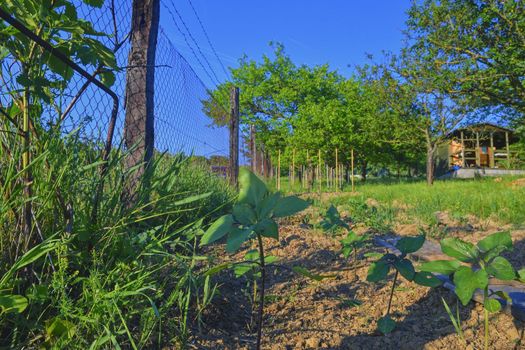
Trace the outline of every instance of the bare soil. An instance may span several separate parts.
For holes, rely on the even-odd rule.
[[[456,297],[444,288],[430,289],[402,280],[398,283],[394,295],[392,316],[398,323],[396,329],[389,335],[381,335],[376,331],[377,321],[385,312],[392,281],[381,283],[370,283],[366,281],[368,265],[362,253],[379,248],[367,248],[361,251],[359,262],[348,261],[340,255],[339,237],[330,236],[316,231],[300,223],[301,219],[296,217],[295,222],[283,223],[280,232],[280,241],[266,240],[267,253],[280,257],[277,266],[268,267],[267,293],[263,334],[263,349],[483,349],[483,311],[481,305],[471,303],[465,307],[460,305],[460,312],[466,345],[458,337],[443,306],[442,297],[455,311]],[[249,296],[252,290],[244,278],[237,279],[230,273],[224,273],[215,280],[220,284],[220,291],[203,317],[203,326],[194,326],[188,348],[201,349],[253,349],[255,345],[255,316]],[[525,349],[524,324],[505,314],[491,315],[490,326],[490,349]],[[516,267],[522,267],[525,261],[523,257],[525,232],[518,231],[513,233],[518,253],[509,255]],[[498,227],[481,231],[472,223],[467,230],[451,230],[451,234],[476,241]],[[294,266],[302,266],[318,274],[335,276],[320,282],[313,282],[289,270]],[[249,248],[233,256],[225,256],[224,247],[219,246],[216,251],[222,261],[239,261]],[[397,233],[413,235],[418,233],[415,226],[396,226]],[[358,300],[362,305],[352,306],[350,300]]]

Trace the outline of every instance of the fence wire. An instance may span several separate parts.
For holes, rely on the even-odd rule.
[[[155,125],[155,150],[161,152],[191,154],[208,158],[221,157],[227,158],[229,154],[229,132],[227,127],[218,127],[213,125],[213,121],[203,112],[203,101],[209,98],[208,89],[187,60],[178,51],[168,37],[161,24],[156,48],[154,113]],[[120,105],[113,146],[121,145],[124,125],[125,105],[126,70],[130,48],[129,33],[131,25],[131,1],[116,0],[106,2],[101,9],[86,6],[80,1],[76,2],[79,17],[91,22],[96,30],[108,35],[97,38],[109,48],[115,50],[115,56],[119,69],[115,70],[115,81],[111,88],[119,97]],[[96,144],[101,144],[107,133],[108,117],[112,107],[112,100],[95,86],[89,85],[71,108],[62,124],[63,133],[79,129],[81,137]],[[63,111],[73,101],[85,83],[85,79],[76,74],[61,95]],[[228,113],[228,106],[224,106],[225,113]]]

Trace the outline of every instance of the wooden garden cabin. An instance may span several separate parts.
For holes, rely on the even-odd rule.
[[[519,160],[516,152],[511,151],[511,145],[518,140],[513,130],[490,123],[480,123],[458,129],[449,134],[447,141],[438,148],[436,156],[436,172],[443,174],[451,170],[462,168],[509,169],[517,168],[519,164]]]

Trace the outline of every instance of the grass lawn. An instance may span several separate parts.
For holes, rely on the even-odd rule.
[[[348,208],[350,214],[366,220],[383,220],[387,224],[394,222],[419,222],[431,225],[437,224],[436,212],[448,212],[451,218],[460,221],[466,221],[468,216],[474,216],[482,220],[492,220],[500,224],[512,224],[517,227],[522,226],[525,221],[525,185],[515,178],[490,178],[466,180],[450,180],[436,181],[433,186],[427,186],[424,181],[416,182],[381,183],[375,182],[359,185],[355,193],[344,193],[331,199],[331,203]]]

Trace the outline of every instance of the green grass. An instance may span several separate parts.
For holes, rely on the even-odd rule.
[[[520,227],[525,221],[525,187],[514,186],[510,183],[517,178],[508,177],[496,182],[494,178],[463,180],[450,180],[436,181],[433,186],[428,186],[424,181],[414,182],[402,182],[385,184],[378,182],[373,183],[359,184],[356,194],[344,193],[332,200],[333,204],[347,206],[351,214],[356,215],[362,219],[380,216],[389,224],[400,220],[406,223],[420,222],[429,225],[437,224],[435,213],[439,211],[447,211],[452,218],[461,221],[472,215],[483,220],[493,220],[500,224],[512,224]],[[370,204],[370,197],[378,202],[373,213]]]
[[[215,287],[202,272],[207,263],[196,248],[202,224],[229,209],[234,194],[225,181],[210,174],[206,169],[193,166],[186,157],[178,155],[157,155],[149,173],[149,185],[139,189],[136,203],[128,208],[121,205],[123,184],[133,171],[124,167],[122,160],[125,155],[116,150],[112,153],[96,220],[92,220],[93,199],[100,176],[99,152],[95,151],[96,145],[84,143],[74,134],[67,136],[43,132],[33,148],[33,207],[34,225],[31,235],[24,235],[20,226],[21,209],[25,201],[22,191],[19,141],[8,134],[0,134],[0,149],[0,297],[0,348],[66,348],[70,349],[143,348],[182,347],[187,336],[189,323],[195,321],[211,299]],[[27,307],[20,311],[4,311],[7,296],[27,299]],[[72,210],[73,220],[69,226],[61,205],[61,201]]]

